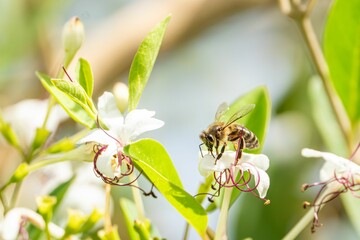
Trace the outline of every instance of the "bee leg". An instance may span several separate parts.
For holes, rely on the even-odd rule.
[[[221,153],[217,154],[216,161],[220,159],[225,150],[226,144],[223,144],[223,145],[220,150],[220,152]]]
[[[202,142],[199,146],[199,148],[202,158],[204,157],[203,154],[201,147],[201,146],[205,144],[203,143]]]
[[[242,150],[243,150],[245,145],[245,141],[244,138],[240,137],[238,143],[236,153],[235,161],[237,162],[242,156]]]

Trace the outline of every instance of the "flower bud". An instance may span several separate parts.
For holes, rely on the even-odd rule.
[[[124,113],[128,106],[128,102],[129,94],[128,86],[124,83],[122,82],[118,82],[114,85],[113,89],[113,93],[115,97],[117,106],[122,113]]]
[[[53,210],[55,205],[57,201],[56,197],[52,196],[40,196],[36,198],[37,206],[38,206],[38,210],[40,214],[44,219],[46,223],[50,222],[51,219],[53,214]]]
[[[23,163],[18,166],[18,167],[15,171],[11,178],[10,177],[9,183],[14,183],[18,182],[22,180],[28,175],[29,171],[29,165],[27,163]]]
[[[67,67],[81,46],[83,42],[85,33],[84,32],[84,27],[82,23],[78,17],[74,17],[68,21],[65,25],[63,30],[62,37],[64,50],[66,54],[65,59],[64,66]]]

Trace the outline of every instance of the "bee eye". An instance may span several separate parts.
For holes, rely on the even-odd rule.
[[[206,138],[208,142],[214,142],[214,137],[213,139],[212,135],[207,135]]]

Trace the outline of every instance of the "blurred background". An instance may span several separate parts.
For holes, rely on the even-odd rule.
[[[272,100],[272,116],[263,152],[268,155],[271,161],[269,172],[271,184],[268,194],[271,204],[267,206],[250,194],[243,194],[230,210],[230,239],[242,239],[248,237],[255,239],[281,239],[307,211],[301,207],[304,200],[312,201],[316,192],[301,193],[300,188],[303,183],[318,181],[318,173],[323,161],[302,158],[299,153],[304,146],[324,150],[319,133],[312,119],[308,90],[309,79],[314,73],[311,60],[296,25],[281,12],[275,0],[195,0],[189,1],[133,0],[108,0],[104,1],[84,0],[51,1],[37,0],[19,1],[1,0],[0,5],[0,108],[4,109],[22,100],[30,98],[42,99],[48,96],[35,75],[35,71],[42,71],[54,77],[60,68],[63,56],[61,38],[62,26],[73,16],[78,16],[85,25],[86,39],[78,55],[88,60],[92,67],[95,80],[95,99],[105,90],[110,90],[117,81],[126,82],[128,70],[135,52],[141,41],[149,30],[171,12],[172,16],[158,59],[138,107],[156,111],[156,117],[166,122],[164,127],[148,134],[162,143],[170,154],[186,189],[190,194],[195,194],[202,179],[197,169],[199,133],[212,122],[218,105],[223,101],[231,102],[243,94],[261,85],[267,86]],[[170,239],[182,239],[186,221],[160,196],[156,199],[144,198],[146,213],[163,238]],[[339,202],[334,201],[321,212],[320,219],[325,226],[312,235],[309,226],[298,239],[350,239],[356,236],[347,219],[343,216]],[[311,17],[320,40],[331,0],[319,0]],[[6,147],[2,145],[0,173],[2,184],[16,166],[16,161],[11,160]],[[72,135],[77,127],[70,123],[63,125],[61,135]],[[117,198],[128,194],[128,189],[114,187],[114,204],[117,204]],[[210,214],[210,226],[215,230],[218,212]],[[113,222],[121,226],[121,216],[116,211]],[[189,239],[198,239],[197,233],[191,230]],[[35,199],[27,198],[19,204],[30,204]],[[91,172],[89,177],[99,181]],[[33,183],[33,189],[40,187]],[[32,121],[30,115],[26,121]]]

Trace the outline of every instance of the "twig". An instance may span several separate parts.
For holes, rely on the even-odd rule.
[[[279,0],[280,6],[283,13],[293,19],[297,24],[300,30],[308,48],[312,59],[316,69],[322,81],[327,95],[330,103],[334,112],[336,119],[344,137],[347,143],[348,149],[351,149],[351,126],[348,118],[343,106],[340,101],[331,84],[329,70],[324,56],[312,25],[309,17],[314,6],[317,0],[309,0],[306,5],[302,4],[301,5],[301,1],[295,0]]]

